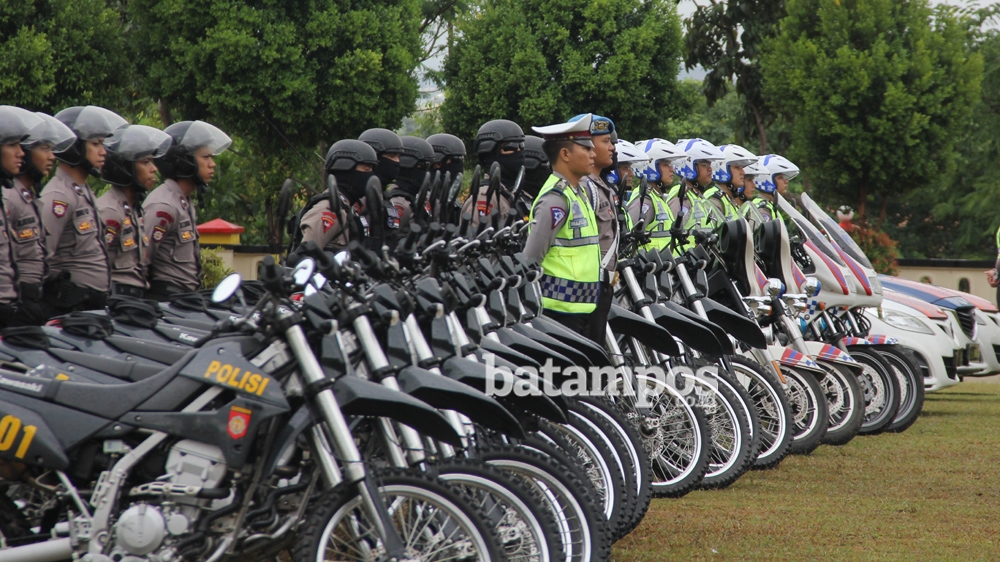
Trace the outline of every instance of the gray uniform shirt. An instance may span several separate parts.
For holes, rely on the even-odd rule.
[[[566,197],[562,194],[560,189],[553,189],[536,199],[533,206],[533,216],[536,222],[530,226],[529,233],[525,243],[524,254],[529,261],[540,264],[555,241],[557,234],[567,220],[569,207]],[[590,196],[588,190],[578,186],[573,188],[581,198],[590,201]],[[568,186],[568,180],[556,171],[552,174],[557,177],[561,186]]]
[[[350,225],[345,221],[349,220],[345,211],[351,204],[341,195],[342,207],[338,217],[331,209],[329,200],[325,198],[316,203],[303,217],[299,226],[302,233],[302,242],[312,241],[325,250],[337,252],[345,249],[350,241]]]
[[[612,277],[617,267],[617,246],[615,242],[618,229],[617,213],[614,202],[615,196],[611,188],[596,174],[591,174],[588,178],[591,195],[589,200],[594,207],[598,225],[602,262],[606,260],[609,265],[605,268]],[[613,252],[610,259],[606,258],[609,251]]]
[[[3,202],[9,222],[12,241],[12,254],[17,272],[18,283],[41,284],[45,275],[46,267],[44,239],[36,199],[30,186],[24,185],[18,178],[13,189],[3,189]]]
[[[505,191],[505,187],[501,185],[493,197],[489,204],[487,204],[487,193],[489,189],[489,183],[481,185],[474,198],[471,194],[463,204],[461,211],[461,217],[468,213],[472,215],[472,219],[470,223],[470,232],[474,232],[480,223],[484,221],[492,225],[490,215],[494,210],[498,213],[499,219],[502,223],[506,218],[510,208],[510,204],[507,198],[500,193]]]
[[[149,241],[147,257],[149,282],[164,282],[191,291],[197,290],[200,285],[200,252],[197,229],[197,212],[192,203],[175,180],[168,179],[149,194],[143,204],[143,230]]]
[[[52,277],[62,271],[70,272],[72,283],[99,291],[108,292],[110,285],[109,265],[93,194],[87,184],[80,185],[60,166],[55,175],[41,192],[41,221],[45,231],[45,242],[48,259],[48,276]]]
[[[16,283],[16,271],[12,259],[12,245],[10,233],[7,224],[5,213],[0,212],[0,304],[6,304],[18,300],[18,293]]]
[[[147,245],[142,225],[142,220],[137,209],[129,204],[126,194],[122,188],[112,185],[97,201],[98,212],[103,226],[106,246],[111,267],[111,282],[147,289],[148,285],[146,281],[144,256],[147,252]]]

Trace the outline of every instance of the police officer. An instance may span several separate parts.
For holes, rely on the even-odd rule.
[[[38,199],[43,180],[48,176],[56,160],[54,152],[63,152],[76,140],[75,134],[61,122],[44,113],[35,113],[44,122],[34,128],[21,144],[24,154],[21,170],[13,189],[3,189],[3,200],[9,222],[12,241],[12,254],[17,273],[18,290],[20,297],[19,307],[24,314],[31,317],[30,324],[43,324],[47,319],[47,308],[43,300],[43,283],[47,269],[44,237]]]
[[[440,170],[442,175],[450,174],[450,178],[454,179],[460,173],[464,172],[464,160],[466,156],[466,149],[464,143],[457,137],[453,135],[445,133],[441,133],[429,136],[426,140],[432,147],[435,154],[432,166],[432,170]]]
[[[341,201],[339,215],[334,212],[328,195],[325,191],[313,198],[300,214],[299,229],[292,247],[297,248],[300,243],[310,241],[328,251],[336,252],[345,249],[352,238],[352,229],[361,237],[368,225],[364,225],[360,216],[364,205],[366,187],[370,178],[374,177],[379,160],[375,151],[370,145],[359,140],[345,139],[332,144],[326,156],[325,170],[334,176]]]
[[[132,125],[119,131],[104,143],[108,152],[101,178],[112,186],[96,201],[111,267],[112,295],[120,295],[143,299],[149,286],[145,274],[147,246],[140,209],[141,196],[156,185],[156,167],[153,159],[162,157],[170,147],[173,139],[164,132],[154,128],[140,125]]]
[[[757,176],[755,183],[758,195],[757,206],[763,216],[768,220],[776,219],[780,220],[780,215],[777,211],[777,197],[775,193],[784,196],[787,192],[788,182],[799,174],[799,167],[780,155],[771,154],[760,157],[760,164],[767,172],[762,176]]]
[[[592,114],[590,129],[594,155],[594,166],[586,181],[597,219],[602,259],[600,277],[601,286],[600,297],[595,310],[591,317],[585,335],[596,342],[603,343],[606,334],[607,318],[613,299],[613,284],[617,267],[617,250],[619,238],[619,227],[617,217],[617,198],[616,194],[605,179],[609,173],[616,169],[616,145],[612,138],[615,128],[613,121],[605,117]],[[574,122],[583,118],[588,114],[573,116],[569,121]]]
[[[475,143],[477,156],[483,173],[481,186],[471,186],[472,192],[463,205],[460,216],[471,215],[470,229],[476,229],[481,222],[491,216],[494,211],[503,219],[508,215],[511,204],[511,192],[515,187],[516,180],[525,162],[524,146],[525,136],[520,126],[509,120],[500,119],[487,122],[479,128]],[[490,178],[488,174],[494,162],[500,163],[500,187],[493,196],[492,200],[487,202]]]
[[[635,168],[640,168],[645,166],[649,161],[649,157],[633,143],[625,140],[618,140],[616,143],[616,170],[608,176],[608,182],[615,184],[621,183],[624,187],[627,198],[629,192],[632,191],[634,184]]]
[[[409,232],[414,212],[413,205],[415,204],[418,193],[427,177],[435,155],[434,149],[428,141],[412,136],[401,136],[403,148],[399,163],[400,165],[399,174],[394,184],[390,185],[385,195],[386,200],[392,205],[399,217],[399,235],[404,236]],[[429,215],[431,206],[428,193],[424,203],[425,207],[424,212]]]
[[[520,190],[515,198],[514,205],[519,215],[527,221],[534,200],[552,172],[552,168],[543,148],[545,140],[540,137],[532,135],[526,135],[524,153],[525,158],[524,163],[525,171]]]
[[[542,187],[532,207],[529,232],[524,251],[527,258],[541,264],[543,271],[541,282],[544,313],[581,334],[586,334],[591,315],[596,309],[600,294],[601,255],[597,219],[587,187],[581,184],[593,170],[594,155],[591,137],[591,114],[575,122],[532,128],[546,139],[544,147],[554,172]]]
[[[57,172],[41,192],[41,216],[48,259],[48,271],[44,286],[45,300],[49,307],[49,317],[80,310],[102,309],[105,305],[110,287],[109,266],[94,196],[87,182],[88,174],[99,178],[106,156],[103,141],[117,130],[128,125],[126,121],[114,112],[95,106],[77,107],[63,109],[54,117],[75,132],[77,139],[67,150],[55,154],[59,161]]]
[[[714,206],[705,201],[702,190],[707,189],[712,180],[712,163],[722,159],[722,155],[718,148],[704,139],[681,139],[676,145],[685,153],[685,158],[674,161],[674,172],[685,186],[685,196],[682,201],[680,195],[681,184],[673,186],[667,194],[667,198],[671,213],[675,217],[681,217],[681,227],[686,230],[695,229],[712,229],[719,216],[713,216]],[[682,242],[678,250],[683,251],[695,245],[694,237],[690,236],[687,240]]]
[[[637,146],[646,154],[648,161],[636,169],[639,175],[646,180],[647,190],[644,195],[640,189],[633,190],[627,203],[627,209],[633,225],[643,220],[643,228],[650,238],[646,248],[660,250],[668,247],[670,240],[670,230],[673,226],[674,216],[669,207],[666,194],[674,174],[673,163],[677,160],[685,158],[686,154],[669,141],[663,139],[655,138],[639,142]]]
[[[766,174],[766,169],[762,166],[758,161],[744,168],[744,179],[743,186],[737,189],[737,199],[741,202],[740,211],[741,215],[755,228],[767,221],[767,220],[758,208],[756,200],[757,194],[755,179],[759,176]]]
[[[403,152],[403,145],[400,137],[392,131],[382,128],[374,128],[364,131],[357,139],[366,143],[374,149],[378,157],[378,162],[374,170],[375,174],[379,179],[383,186],[388,186],[394,182],[399,175],[400,167],[400,157]]]
[[[744,168],[756,162],[758,157],[741,146],[733,144],[727,144],[719,147],[723,158],[712,163],[714,185],[708,188],[704,194],[707,201],[714,206],[726,221],[740,219],[741,215],[736,195],[737,188],[742,188],[744,181]]]
[[[147,196],[143,203],[143,230],[149,244],[147,256],[149,290],[146,297],[165,302],[173,295],[196,291],[200,285],[201,264],[197,228],[197,214],[192,197],[195,191],[204,190],[215,174],[215,158],[232,144],[230,137],[213,125],[202,121],[182,121],[169,126],[163,131],[173,139],[166,153],[153,161],[165,180]]]
[[[15,176],[20,172],[24,155],[20,143],[27,138],[32,130],[43,123],[36,114],[14,106],[0,106],[0,188],[7,192],[13,188]],[[0,328],[30,323],[31,319],[24,318],[18,302],[18,294],[15,269],[12,258],[12,243],[10,239],[11,232],[5,222],[6,214],[0,210]]]

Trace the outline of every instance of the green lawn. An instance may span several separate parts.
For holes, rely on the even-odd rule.
[[[927,396],[922,415],[906,433],[856,438],[844,447],[823,446],[808,457],[787,457],[776,470],[748,473],[727,490],[693,493],[679,500],[655,499],[641,526],[614,546],[613,561],[710,559],[879,560],[1000,560],[1000,384],[965,383]]]

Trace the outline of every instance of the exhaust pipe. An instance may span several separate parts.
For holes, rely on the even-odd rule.
[[[58,562],[71,559],[74,553],[70,538],[62,538],[34,544],[0,550],[0,562]]]

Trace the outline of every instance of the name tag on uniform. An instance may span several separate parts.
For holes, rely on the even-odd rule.
[[[569,226],[574,229],[579,228],[585,228],[588,224],[588,220],[585,218],[577,218],[570,221]]]

